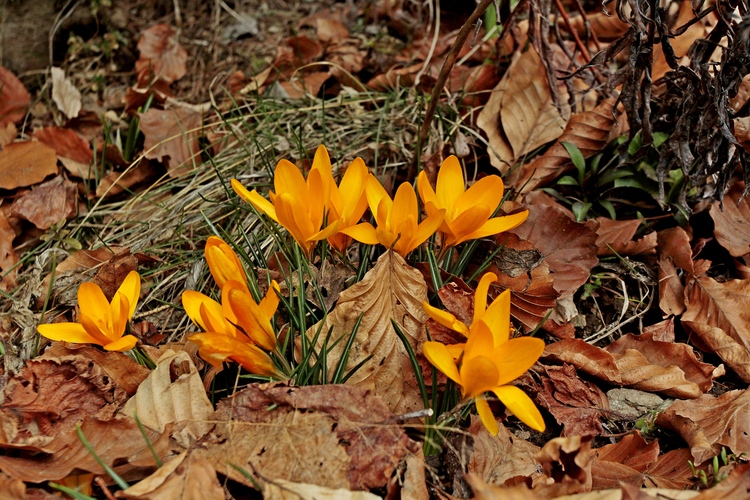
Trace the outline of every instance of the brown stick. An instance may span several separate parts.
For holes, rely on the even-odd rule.
[[[482,0],[461,28],[453,45],[450,50],[442,67],[432,92],[430,99],[419,134],[416,151],[412,161],[406,178],[411,181],[417,177],[417,167],[422,151],[423,144],[427,137],[437,106],[441,92],[457,59],[459,52],[472,29],[472,27],[494,0]]]

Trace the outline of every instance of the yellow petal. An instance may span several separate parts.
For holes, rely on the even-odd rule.
[[[329,238],[338,232],[340,228],[342,223],[341,219],[334,221],[319,232],[314,234],[308,238],[308,241],[318,241]]]
[[[327,203],[330,198],[333,187],[335,187],[335,182],[332,173],[331,161],[327,150],[324,145],[320,145],[316,150],[311,168],[311,171],[318,171],[322,180],[323,194],[323,202]],[[310,190],[311,193],[315,193],[315,191]]]
[[[275,204],[280,224],[289,232],[299,245],[306,249],[311,246],[305,244],[311,236],[318,232],[318,228],[314,227],[305,208],[299,200],[289,193],[278,194],[275,200]]]
[[[499,377],[498,369],[492,359],[483,355],[478,355],[468,359],[465,356],[461,363],[460,374],[463,385],[463,397],[474,397],[492,389],[497,387],[497,381]]]
[[[308,191],[307,202],[303,204],[313,227],[316,231],[319,230],[323,223],[325,215],[325,206],[329,203],[330,197],[330,185],[327,193],[319,170],[312,170],[307,177],[307,183]]]
[[[191,290],[187,290],[182,293],[181,299],[183,306],[188,317],[204,331],[214,331],[213,325],[205,320],[206,316],[200,312],[203,306],[208,314],[213,317],[224,317],[221,304],[220,304],[209,297],[199,292]]]
[[[207,361],[217,368],[221,368],[221,363],[227,359],[231,359],[236,361],[251,373],[274,376],[276,372],[270,357],[256,346],[242,342],[230,336],[209,332],[190,336],[189,340],[199,345],[199,353],[203,359]]]
[[[417,231],[411,242],[411,247],[410,251],[416,248],[426,241],[431,236],[436,232],[442,223],[445,212],[444,208],[439,210],[426,218],[418,225]]]
[[[406,219],[400,222],[398,226],[391,226],[392,231],[400,237],[394,246],[394,251],[395,251],[404,257],[419,244],[414,244],[418,226],[417,223],[417,216],[411,213]],[[394,214],[395,212],[395,203],[394,205]]]
[[[470,237],[475,233],[487,222],[491,214],[490,210],[486,207],[482,206],[475,206],[468,209],[459,215],[454,220],[447,223],[449,230],[449,237],[445,244],[449,246],[454,246],[474,238]]]
[[[464,361],[478,355],[490,356],[495,348],[493,335],[488,326],[481,321],[472,323],[465,350]]]
[[[103,346],[104,349],[108,351],[116,351],[123,352],[128,351],[134,348],[137,343],[137,338],[132,335],[125,335],[119,339]]]
[[[111,343],[114,339],[109,337],[111,330],[104,325],[95,318],[81,311],[78,318],[81,324],[87,333],[96,340],[97,344],[102,346]],[[108,307],[107,314],[111,314]]]
[[[367,200],[365,194],[365,188],[368,172],[368,170],[361,158],[356,158],[348,167],[342,178],[339,188],[341,194],[342,208],[341,216],[347,225],[355,224],[363,215],[367,207]]]
[[[461,386],[461,377],[453,357],[446,346],[440,342],[428,341],[423,344],[423,353],[429,362],[449,378]]]
[[[418,176],[417,183],[417,188],[421,199],[426,208],[429,203],[433,205],[435,210],[441,207],[437,206],[439,202],[436,195],[430,183],[427,175],[425,171],[421,171]]]
[[[288,160],[282,159],[277,164],[274,174],[274,186],[277,197],[282,194],[286,194],[290,195],[302,204],[306,204],[309,197],[309,193],[306,181],[298,168]],[[276,199],[274,199],[274,205],[276,205]]]
[[[488,326],[494,337],[494,345],[497,346],[509,339],[510,323],[511,293],[509,289],[505,289],[489,306],[479,320]]]
[[[424,301],[423,306],[425,311],[434,321],[448,328],[458,332],[467,337],[469,333],[469,330],[464,323],[460,322],[454,315],[449,312],[434,307]]]
[[[486,401],[482,395],[475,397],[475,405],[479,416],[482,422],[492,436],[496,436],[498,434],[499,428],[497,421],[494,416],[487,401]]]
[[[128,320],[128,312],[130,308],[127,298],[123,294],[116,293],[111,304],[112,318],[113,324],[112,331],[108,336],[112,342],[122,338],[126,328]]]
[[[61,341],[73,343],[90,343],[100,345],[100,340],[90,335],[80,323],[73,323],[68,322],[64,323],[40,324],[37,328],[38,332],[43,336],[54,341]]]
[[[340,232],[351,237],[359,242],[370,245],[376,245],[379,243],[375,228],[369,223],[365,222],[357,225],[342,229]]]
[[[502,386],[492,390],[500,400],[507,408],[513,414],[524,423],[533,429],[542,432],[545,430],[545,423],[538,409],[530,398],[520,389],[514,386]]]
[[[273,220],[278,222],[275,208],[273,204],[263,197],[254,189],[251,193],[235,179],[232,179],[231,183],[234,190],[243,200],[250,204],[259,212],[264,214]]]
[[[78,302],[81,312],[90,317],[95,323],[99,325],[98,329],[111,330],[112,325],[110,304],[99,286],[91,282],[83,282],[78,289]]]
[[[464,351],[465,347],[465,343],[460,343],[456,344],[445,345],[454,360],[458,360],[462,355]]]
[[[390,248],[395,246],[393,245],[398,243],[398,235],[392,232],[388,229],[387,225],[383,226],[379,225],[375,230],[378,242],[382,245],[387,249],[392,249]],[[408,253],[408,249],[405,251],[397,251],[401,256],[405,258]],[[401,246],[403,247],[403,243]]]
[[[455,206],[458,200],[465,191],[465,183],[463,174],[463,170],[458,160],[455,156],[451,155],[443,161],[438,171],[436,191],[439,206],[446,209],[449,214],[454,215]]]
[[[267,351],[273,351],[276,347],[276,338],[270,323],[270,319],[260,308],[255,302],[250,294],[239,288],[234,288],[229,291],[227,297],[228,303],[237,318],[238,324],[249,338],[255,343]]]
[[[377,217],[380,205],[382,200],[387,200],[386,204],[386,208],[390,208],[392,201],[390,197],[378,180],[370,173],[367,178],[365,189],[366,196],[371,212]],[[381,224],[381,220],[377,219],[378,224]]]
[[[211,236],[207,239],[204,251],[204,255],[214,280],[220,288],[229,280],[234,279],[239,281],[246,282],[246,278],[244,269],[237,255],[231,247],[219,237]]]
[[[115,294],[122,294],[127,299],[129,306],[127,314],[127,318],[130,319],[133,317],[141,291],[141,279],[139,274],[135,271],[131,271],[126,277]]]
[[[415,222],[418,217],[418,208],[417,197],[411,184],[404,182],[399,187],[394,198],[390,216],[390,226],[393,230],[398,232],[398,228],[411,217]],[[402,238],[412,239],[413,234],[402,234]]]
[[[496,175],[490,175],[479,180],[470,187],[455,203],[456,214],[459,214],[473,206],[485,206],[493,213],[502,200],[504,188],[502,179]]]
[[[268,289],[264,297],[259,304],[259,308],[267,318],[271,319],[274,315],[278,307],[280,299],[279,298],[280,289],[278,284],[275,280],[271,280],[271,285]]]
[[[475,291],[474,298],[474,305],[473,322],[477,322],[485,313],[488,293],[490,284],[494,282],[498,279],[494,273],[488,272],[483,275]]]
[[[483,238],[488,236],[497,234],[514,229],[523,223],[528,216],[528,211],[524,211],[516,214],[492,218],[488,220],[480,227],[476,230],[464,236],[462,241],[470,241],[468,240]]]
[[[531,368],[541,355],[545,346],[544,342],[540,339],[532,337],[519,337],[508,341],[495,348],[492,352],[492,356],[498,369],[499,377],[496,384],[502,386],[514,380],[522,375]]]

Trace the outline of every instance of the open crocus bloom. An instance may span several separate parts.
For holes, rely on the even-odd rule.
[[[425,356],[433,365],[461,387],[463,398],[473,398],[482,422],[494,436],[498,431],[497,423],[483,394],[489,391],[493,392],[507,408],[523,422],[535,430],[543,431],[545,427],[544,421],[535,405],[525,393],[515,386],[507,385],[527,371],[538,360],[544,349],[544,341],[529,336],[510,339],[510,291],[506,290],[486,308],[488,285],[497,279],[493,273],[487,273],[481,279],[475,295],[474,317],[470,328],[456,319],[453,315],[425,304],[425,310],[432,319],[469,337],[466,343],[448,346],[438,342],[426,341],[423,347]]]
[[[440,230],[444,235],[445,248],[457,245],[466,241],[485,237],[513,229],[525,221],[528,216],[528,211],[501,217],[490,218],[500,204],[503,196],[504,186],[501,178],[496,175],[490,175],[479,180],[466,191],[462,168],[456,156],[450,156],[442,163],[438,173],[436,189],[434,192],[425,172],[420,172],[417,183],[419,193],[428,215],[436,213],[441,209],[446,210]]]
[[[306,180],[296,166],[286,160],[281,160],[277,165],[274,175],[274,184],[275,192],[269,192],[270,201],[264,198],[255,190],[249,191],[236,180],[232,179],[231,184],[235,192],[244,200],[251,204],[258,210],[283,226],[293,237],[309,258],[317,241],[325,239],[335,234],[341,225],[341,220],[330,220],[327,226],[321,230],[325,216],[325,206],[330,196],[330,181],[320,170],[325,168],[323,159],[319,159],[316,152],[316,160]],[[330,174],[330,160],[327,166]]]
[[[328,238],[329,244],[338,251],[343,253],[353,239],[342,231],[355,226],[361,219],[368,206],[365,190],[369,172],[361,158],[356,158],[349,166],[343,176],[339,186],[332,183],[328,208],[328,221],[339,219],[341,222],[338,233]]]
[[[440,226],[445,211],[441,208],[435,211],[420,223],[417,198],[413,188],[409,183],[402,183],[399,187],[393,200],[373,175],[369,174],[366,187],[366,194],[368,203],[377,223],[377,229],[369,223],[362,223],[341,231],[362,243],[374,245],[379,243],[387,248],[391,248],[403,257],[427,240]]]
[[[79,323],[59,323],[38,325],[38,330],[41,335],[52,340],[74,343],[88,343],[97,344],[109,351],[129,351],[137,344],[137,338],[131,335],[124,335],[128,321],[132,318],[135,311],[140,293],[140,275],[135,271],[131,271],[127,276],[115,294],[111,302],[108,302],[104,294],[99,286],[90,282],[83,282],[78,289]]]
[[[207,262],[212,276],[217,284],[220,288],[229,280],[238,280],[246,283],[246,277],[244,269],[238,257],[229,245],[220,238],[215,236],[211,236],[207,239],[204,251],[205,258]]]

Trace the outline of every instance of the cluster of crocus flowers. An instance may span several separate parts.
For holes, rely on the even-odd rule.
[[[212,276],[221,289],[221,303],[197,291],[185,291],[182,295],[183,306],[188,316],[204,332],[191,335],[188,339],[198,345],[200,356],[216,368],[221,369],[222,363],[228,360],[235,361],[251,373],[274,377],[279,376],[269,353],[278,347],[271,321],[280,302],[277,293],[279,287],[274,280],[260,303],[256,303],[248,289],[246,275],[239,259],[229,245],[219,238],[214,236],[208,238],[204,252]]]
[[[127,276],[113,297],[110,303],[99,286],[91,282],[83,282],[78,289],[79,323],[69,322],[38,325],[38,331],[42,336],[55,341],[63,341],[73,343],[87,343],[101,345],[106,351],[118,351],[122,352],[134,349],[138,339],[132,335],[125,335],[127,324],[134,314],[140,293],[141,276],[135,271],[131,271]]]
[[[466,336],[466,343],[447,346],[441,343],[432,341],[425,342],[423,350],[430,363],[461,387],[463,399],[473,399],[479,415],[486,428],[495,436],[498,431],[498,425],[484,396],[488,392],[492,392],[514,415],[531,428],[540,431],[545,430],[545,423],[539,411],[530,398],[519,388],[508,384],[530,369],[544,351],[544,342],[540,339],[529,337],[510,338],[510,290],[505,290],[487,308],[487,295],[490,284],[498,279],[495,274],[487,273],[482,277],[475,293],[473,321],[470,327],[459,321],[451,314],[424,303],[425,310],[433,320]]]

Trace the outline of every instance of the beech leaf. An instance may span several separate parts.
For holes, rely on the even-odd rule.
[[[30,95],[21,82],[13,73],[4,67],[0,65],[0,127],[5,128],[8,124],[17,122],[23,119],[30,104]]]
[[[145,137],[144,146],[146,158],[153,159],[166,163],[169,175],[174,178],[185,174],[193,170],[193,160],[197,164],[201,164],[200,153],[201,148],[198,141],[202,120],[200,113],[186,108],[179,108],[172,110],[160,110],[152,108],[145,113],[141,113],[139,126]]]
[[[138,42],[139,58],[135,65],[137,73],[150,71],[154,77],[171,83],[183,77],[187,71],[187,51],[178,43],[177,34],[171,26],[162,23],[152,26],[143,32]]]
[[[81,93],[69,79],[65,77],[65,71],[57,67],[51,67],[52,85],[52,96],[53,100],[57,106],[65,115],[68,119],[77,118],[81,109]]]
[[[39,183],[49,176],[57,173],[57,158],[54,150],[39,142],[17,142],[6,145],[0,152],[0,189],[12,190],[18,187],[30,186]]]

